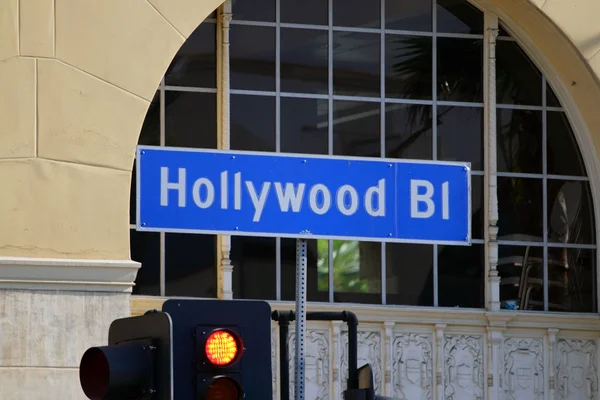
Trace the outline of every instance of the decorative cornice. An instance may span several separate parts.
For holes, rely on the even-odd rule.
[[[137,272],[142,264],[129,260],[100,260],[78,259],[55,259],[11,257],[0,257],[0,289],[44,290],[114,292],[130,293],[134,284]]]

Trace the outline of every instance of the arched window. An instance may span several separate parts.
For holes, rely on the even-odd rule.
[[[229,57],[223,58],[229,67],[230,147],[239,150],[457,161],[472,163],[472,247],[315,240],[309,241],[308,301],[476,308],[485,308],[490,285],[499,285],[501,307],[509,309],[596,312],[596,238],[589,179],[573,130],[549,82],[517,43],[500,25],[465,0],[301,0],[232,0],[232,21],[222,23],[213,12],[186,41],[170,66],[147,113],[139,143],[166,146],[217,148],[218,121],[219,35],[224,23],[229,33]],[[143,263],[133,293],[151,295],[217,297],[217,237],[208,235],[141,233],[131,229],[132,258]],[[233,236],[231,243],[233,297],[246,299],[293,300],[295,291],[295,240]],[[487,205],[498,201],[498,242],[485,243],[495,216]],[[494,48],[496,56],[495,80],[486,70],[486,57]],[[135,222],[135,188],[132,184],[131,224]],[[488,279],[488,269],[497,270],[500,280]],[[485,189],[497,181],[497,192]],[[499,28],[498,37],[485,33]],[[489,264],[498,255],[498,266]],[[486,90],[493,86],[495,98]]]

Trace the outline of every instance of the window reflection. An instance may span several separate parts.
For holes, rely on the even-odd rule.
[[[532,61],[516,42],[508,41],[498,41],[496,48],[497,80],[497,102],[501,104],[542,105],[542,74]]]
[[[232,0],[233,19],[238,20],[255,21],[274,22],[275,20],[275,4],[276,0]]]
[[[547,146],[548,174],[559,175],[582,176],[586,176],[586,171],[582,156],[574,133],[572,129],[565,113],[561,112],[547,111]]]
[[[133,289],[133,294],[155,295],[156,296],[160,295],[160,234],[152,232],[139,232],[132,230],[130,231],[131,251],[131,259],[142,264],[142,267],[138,271]]]
[[[530,110],[519,110],[497,109],[497,167],[499,172],[538,173],[542,173],[542,112]]]
[[[376,29],[380,28],[380,0],[371,0],[367,1],[363,0],[333,0],[333,26],[355,27]]]
[[[427,37],[392,35],[386,35],[386,55],[385,53],[386,73],[385,83],[386,89],[386,97],[393,98],[403,98],[429,100],[432,98],[432,37]]]
[[[275,97],[265,96],[230,95],[231,107],[231,113],[230,118],[231,132],[230,145],[232,150],[261,151],[275,151]]]
[[[381,152],[380,125],[380,103],[344,101],[334,101],[333,120],[333,151],[335,155],[372,157],[379,157]]]
[[[328,25],[328,2],[321,0],[286,0],[284,1],[280,1],[281,15],[281,22],[286,23],[317,25]]]
[[[374,33],[333,32],[333,78],[334,94],[339,95],[380,97],[380,34]],[[361,3],[371,3],[362,0]]]
[[[328,100],[296,98],[281,98],[281,152],[316,154],[328,154],[328,131],[327,127],[328,117]]]
[[[432,32],[432,0],[407,1],[391,0],[385,0],[385,6],[386,30],[401,30],[427,32]]]
[[[288,92],[307,93],[328,94],[328,31],[316,30],[283,28],[281,32],[281,92]]]
[[[437,10],[438,32],[450,33],[479,34],[483,34],[483,13],[469,2],[462,0],[437,0]]]
[[[592,201],[589,183],[581,181],[569,181],[549,179],[547,184],[548,188],[548,241],[556,243],[567,243],[590,244],[595,243],[595,236],[592,227],[592,223],[594,216],[592,209]]]
[[[438,99],[445,101],[476,102],[483,102],[483,41],[479,39],[437,38],[438,89]]]
[[[432,306],[434,301],[433,290],[433,246],[429,245],[406,244],[402,243],[387,243],[386,248],[386,304],[406,305]]]
[[[431,127],[432,111],[432,107],[428,105],[413,105],[391,104],[386,104],[386,118],[385,141],[386,157],[391,158],[420,159],[431,160],[433,147],[432,142],[432,132]]]
[[[183,296],[215,298],[217,294],[216,241],[216,235],[186,234],[178,234],[166,233],[165,238],[165,275],[166,283],[165,288],[167,296]]]
[[[549,301],[548,310],[553,311],[584,312],[596,312],[597,308],[595,286],[596,278],[596,256],[594,250],[582,249],[550,248],[548,252],[548,293]]]
[[[251,237],[241,236],[231,237],[231,245],[230,258],[233,265],[233,287],[234,298],[274,300],[276,297],[276,239],[272,238]]]
[[[345,302],[381,304],[381,243],[350,241],[341,241],[333,240],[333,247],[334,295],[334,302]]]
[[[542,179],[532,179],[499,177],[498,180],[498,196],[499,218],[498,222],[499,232],[499,240],[523,241],[528,242],[543,242],[543,203],[542,196],[543,192]]]
[[[201,148],[209,148],[213,149],[217,147],[216,106],[216,94],[208,93],[180,92],[170,91],[165,94],[166,101],[165,108],[165,146],[178,147]]]
[[[484,246],[479,244],[474,244],[469,247],[457,246],[438,246],[438,298],[439,306],[445,307],[484,308],[484,269],[485,261]]]
[[[230,29],[230,72],[231,88],[235,89],[275,91],[275,73],[276,69],[275,60],[275,36],[276,32],[275,28],[239,25],[232,25]]]
[[[450,107],[438,106],[438,159],[446,161],[470,162],[472,170],[479,171],[483,171],[483,108],[455,107]]]
[[[543,273],[543,267],[544,251],[543,247],[521,246],[499,246],[499,259],[497,268],[500,276],[500,294],[501,308],[513,310],[544,310]]]

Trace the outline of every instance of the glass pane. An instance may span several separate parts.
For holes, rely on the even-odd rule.
[[[320,0],[286,0],[280,2],[281,23],[290,23],[316,25],[328,25],[328,1]]]
[[[237,25],[232,25],[230,29],[230,51],[231,89],[237,89],[275,91],[275,75],[276,71],[275,56],[275,28]]]
[[[499,230],[498,239],[503,240],[533,242],[543,241],[543,220],[542,179],[530,179],[499,177],[498,182]]]
[[[381,304],[381,243],[350,241],[339,241],[335,240],[333,248],[334,292],[334,302],[340,302],[374,304]]]
[[[328,244],[328,240],[307,240],[307,283],[306,288],[308,301],[329,302]],[[281,286],[282,300],[286,301],[291,301],[295,300],[296,288],[296,239],[281,238],[281,267],[282,279]]]
[[[357,102],[345,101],[335,101],[333,113],[333,151],[335,155],[354,156],[379,157],[381,153],[380,132],[380,103]]]
[[[549,84],[547,84],[546,87],[546,100],[547,106],[552,107],[562,107],[555,93]]]
[[[344,32],[333,32],[333,79],[334,93],[338,95],[361,96],[369,96],[380,97],[380,34]],[[371,3],[360,0],[365,4]]]
[[[440,307],[484,308],[484,269],[485,261],[484,246],[479,244],[474,244],[470,247],[456,246],[438,246],[438,301]]]
[[[499,172],[532,173],[542,173],[542,164],[543,160],[542,149],[542,112],[530,110],[519,110],[497,109],[497,163]]]
[[[484,207],[484,194],[483,190],[484,180],[483,176],[471,176],[471,195],[472,219],[471,223],[472,227],[472,239],[484,239],[485,210]]]
[[[433,246],[429,245],[408,244],[400,243],[386,243],[386,304],[397,305],[433,306]]]
[[[392,104],[386,104],[385,135],[385,140],[386,158],[421,159],[432,160],[432,142],[431,119],[432,107],[428,105],[414,105]]]
[[[437,38],[438,92],[438,98],[443,101],[478,102],[483,102],[483,40],[477,39]]]
[[[483,108],[461,107],[450,107],[438,106],[438,157],[440,160],[449,161],[470,162],[472,170],[479,171],[483,170]]]
[[[184,86],[216,88],[216,23],[205,22],[200,25],[196,29],[184,43],[171,63],[165,75],[165,81],[166,85],[175,86]]]
[[[230,256],[233,266],[233,290],[234,298],[273,300],[276,298],[276,240],[273,238],[249,237],[235,236],[231,238],[231,251]]]
[[[138,270],[133,291],[133,295],[145,295],[160,296],[160,234],[153,232],[138,232],[133,229],[130,232],[130,237],[131,259],[142,264],[140,269]]]
[[[548,242],[563,243],[595,244],[594,216],[592,198],[589,183],[581,181],[569,181],[549,179],[547,183],[548,197]]]
[[[499,255],[498,270],[500,278],[500,300],[502,309],[517,310],[544,310],[543,279],[543,247],[517,246],[499,246]]]
[[[428,100],[432,99],[432,38],[427,37],[391,35],[386,35],[386,53],[385,57],[386,67],[386,76],[385,80],[386,90],[386,97],[393,98],[404,98]]]
[[[203,148],[215,149],[217,145],[216,108],[216,94],[207,93],[181,92],[169,91],[165,93],[166,102],[165,119],[165,146],[176,147]]]
[[[483,13],[475,7],[470,4],[465,0],[437,0],[437,28],[438,32],[449,33],[478,34],[483,34]]]
[[[548,163],[547,170],[548,174],[557,175],[586,176],[586,171],[582,155],[579,150],[579,146],[577,142],[573,131],[565,113],[559,112],[547,111],[547,139],[548,143],[547,152],[547,157]]]
[[[386,0],[385,5],[386,30],[402,30],[428,32],[432,32],[432,0],[405,1],[397,0]]]
[[[548,287],[549,311],[586,312],[597,312],[596,275],[596,259],[595,250],[581,249],[550,248],[548,254]]]
[[[333,26],[339,26],[369,28],[377,29],[380,28],[380,0],[333,0]]]
[[[328,94],[328,31],[300,29],[281,28],[281,91],[290,92]]]
[[[232,11],[234,20],[260,21],[275,22],[275,0],[232,0]]]
[[[511,36],[509,34],[503,26],[502,24],[499,24],[499,28],[498,35],[500,37],[507,37]]]
[[[216,235],[184,234],[175,234],[167,233],[165,239],[165,254],[166,296],[185,296],[194,297],[217,298],[217,292],[216,239]]]
[[[542,74],[532,61],[516,42],[508,41],[498,41],[496,49],[497,79],[497,102],[501,104],[542,105]]]
[[[230,119],[231,129],[231,149],[236,150],[259,151],[275,151],[275,97],[265,96],[231,95],[231,115]]]
[[[328,100],[297,98],[281,98],[281,151],[292,153],[323,154],[328,154]]]

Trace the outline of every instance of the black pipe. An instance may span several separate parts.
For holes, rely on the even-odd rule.
[[[348,326],[348,376],[347,389],[358,389],[357,342],[357,332],[358,320],[355,314],[349,311],[343,311],[341,312],[306,312],[306,320],[312,320],[329,321],[340,320],[346,322]],[[280,328],[280,353],[282,392],[281,400],[289,400],[289,353],[287,339],[287,331],[290,322],[295,320],[295,311],[274,311],[272,314],[272,319],[279,322]],[[284,381],[288,390],[284,392]],[[285,336],[282,336],[282,330],[285,330]],[[285,359],[282,357],[285,352]]]
[[[281,391],[280,400],[289,400],[290,387],[289,386],[289,348],[288,339],[289,323],[294,320],[295,317],[293,312],[289,311],[274,311],[272,314],[272,319],[279,322],[280,331],[279,329],[280,345],[280,373]]]

